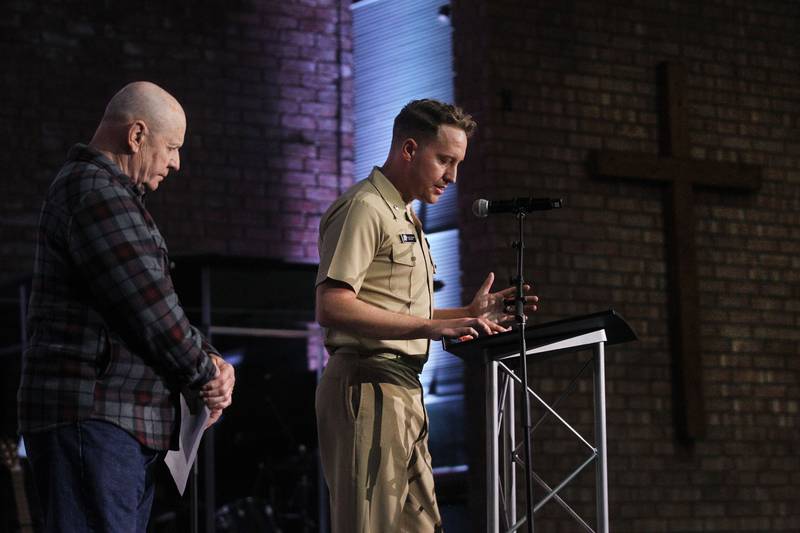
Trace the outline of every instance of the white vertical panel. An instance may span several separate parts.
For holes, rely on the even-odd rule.
[[[447,4],[447,0],[374,0],[352,4],[353,22],[354,80],[355,114],[354,122],[355,144],[355,179],[364,179],[373,166],[384,162],[390,144],[393,119],[402,107],[411,100],[423,98],[434,98],[449,102],[453,100],[452,42],[452,28],[448,22],[439,22],[438,11],[441,6]]]
[[[457,307],[461,305],[460,265],[459,242],[459,229],[452,229],[427,235],[431,245],[433,257],[437,266],[436,279],[444,282],[444,288],[434,294],[435,307]],[[436,394],[441,395],[463,394],[463,367],[460,359],[442,350],[441,342],[432,342],[429,360],[424,369],[422,380],[427,389],[434,378],[436,379]]]

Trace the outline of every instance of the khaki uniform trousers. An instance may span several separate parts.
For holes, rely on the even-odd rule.
[[[422,390],[415,372],[378,356],[362,357],[352,354],[337,354],[331,357],[317,389],[316,408],[321,462],[330,493],[332,533],[442,533],[441,519],[435,496],[430,455],[428,449],[427,416],[422,400]],[[382,371],[388,364],[391,372]]]

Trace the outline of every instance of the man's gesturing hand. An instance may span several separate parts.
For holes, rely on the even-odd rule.
[[[510,287],[493,293],[489,292],[494,281],[494,273],[490,272],[482,285],[478,290],[468,308],[470,316],[484,318],[501,324],[510,322],[515,318],[513,303],[507,306],[506,301],[515,298],[516,287]],[[537,311],[538,295],[526,295],[524,310],[526,314]],[[525,294],[531,290],[531,286],[527,284],[523,286]]]

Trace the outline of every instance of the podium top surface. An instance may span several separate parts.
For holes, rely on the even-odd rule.
[[[606,344],[617,344],[637,340],[637,335],[620,314],[610,309],[605,311],[534,325],[528,324],[526,328],[526,341],[529,349],[538,346],[599,330],[605,330],[607,340]],[[515,327],[512,331],[479,337],[475,339],[463,341],[447,338],[442,340],[444,350],[466,360],[496,358],[519,352],[519,336],[518,331]]]

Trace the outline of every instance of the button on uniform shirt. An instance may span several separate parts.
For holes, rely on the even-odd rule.
[[[319,244],[320,262],[316,284],[320,284],[327,278],[346,283],[352,287],[358,299],[387,311],[431,319],[433,310],[433,276],[435,269],[428,244],[419,221],[410,206],[406,205],[397,189],[376,166],[368,178],[354,185],[332,204],[321,219]],[[382,340],[361,336],[335,328],[328,328],[325,335],[325,343],[331,355],[339,351],[364,355],[387,353],[411,356],[423,362],[427,359],[430,340],[426,339],[400,340]]]
[[[189,323],[176,296],[169,273],[166,244],[142,201],[142,191],[110,159],[86,145],[76,145],[48,190],[41,214],[28,317],[29,343],[23,358],[23,369],[18,398],[20,432],[27,433],[89,418],[109,421],[132,433],[141,443],[155,449],[174,447],[178,394],[182,387],[198,388],[213,377],[216,369],[208,353],[214,350]]]

